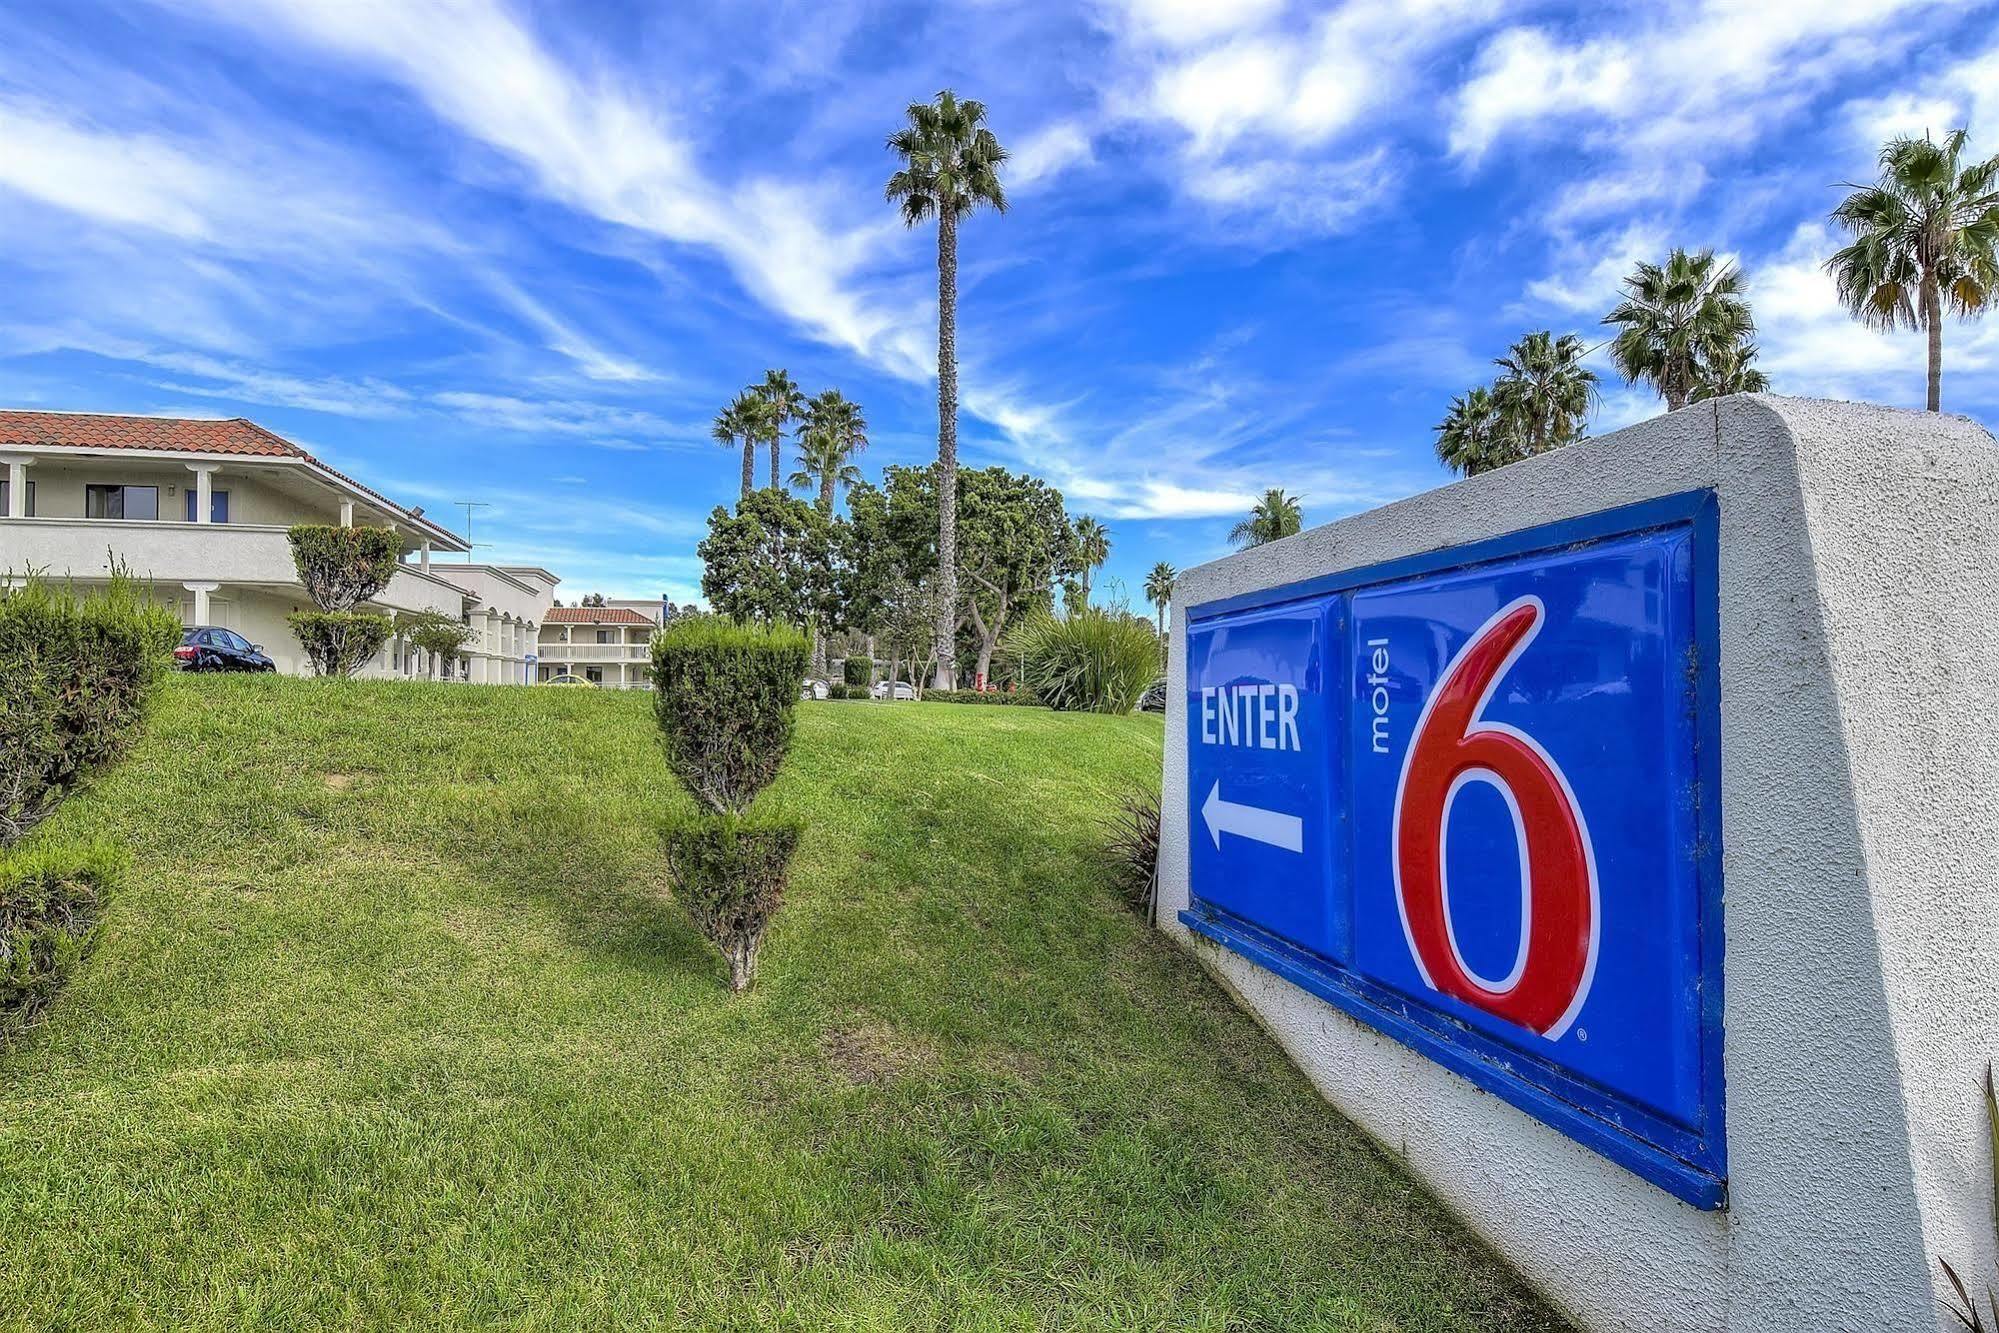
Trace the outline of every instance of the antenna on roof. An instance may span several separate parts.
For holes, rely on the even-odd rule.
[[[471,564],[474,547],[481,544],[472,541],[472,524],[473,510],[490,506],[489,502],[452,502],[466,510],[465,524],[465,534],[467,546],[466,562]]]

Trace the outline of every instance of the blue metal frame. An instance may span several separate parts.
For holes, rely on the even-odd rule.
[[[1712,491],[1700,490],[1665,497],[1475,542],[1189,607],[1189,629],[1220,614],[1349,591],[1402,578],[1468,567],[1663,528],[1687,525],[1692,533],[1696,664],[1695,766],[1700,778],[1695,872],[1699,888],[1703,1098],[1700,1129],[1692,1133],[1547,1061],[1507,1046],[1443,1013],[1411,1001],[1328,959],[1307,952],[1214,905],[1195,899],[1179,918],[1186,927],[1305,989],[1698,1208],[1717,1209],[1727,1206],[1722,1017],[1723,929],[1720,784],[1721,754],[1718,576],[1718,506]]]

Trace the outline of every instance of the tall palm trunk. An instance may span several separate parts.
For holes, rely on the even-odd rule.
[[[1932,270],[1925,270],[1921,286],[1922,315],[1926,326],[1928,343],[1927,411],[1941,412],[1942,343],[1941,322],[1942,313],[1939,284]]]
[[[835,478],[833,473],[829,472],[822,476],[820,493],[817,505],[819,512],[823,515],[830,517],[833,510]]]
[[[780,456],[783,432],[781,424],[776,429],[770,440],[770,489],[774,492],[782,493],[780,477]]]
[[[938,561],[939,595],[934,636],[936,662],[932,688],[954,688],[954,645],[957,601],[956,552],[956,470],[957,366],[955,352],[956,260],[956,217],[948,204],[938,209],[939,329],[939,406],[938,493],[940,522]]]
[[[753,489],[756,444],[753,436],[745,436],[743,445],[741,487],[741,499],[747,500]]]

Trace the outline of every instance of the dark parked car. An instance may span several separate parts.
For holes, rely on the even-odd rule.
[[[217,627],[195,627],[185,631],[180,645],[174,652],[177,665],[185,671],[224,671],[271,672],[275,670],[274,661],[264,654],[261,645],[253,645],[231,630]]]

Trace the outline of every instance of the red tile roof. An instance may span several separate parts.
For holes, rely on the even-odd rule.
[[[652,626],[657,622],[639,613],[625,608],[558,607],[549,609],[542,624],[586,624]]]
[[[62,448],[108,448],[311,458],[302,448],[245,419],[212,420],[36,411],[0,411],[0,446],[32,446]]]
[[[449,531],[323,463],[299,446],[246,419],[186,419],[146,416],[16,410],[0,410],[0,447],[40,447],[66,449],[126,449],[299,459],[375,500],[393,512],[442,534]]]

